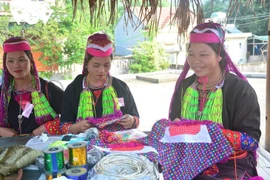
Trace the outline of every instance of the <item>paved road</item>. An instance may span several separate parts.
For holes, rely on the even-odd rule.
[[[129,86],[133,95],[139,111],[140,115],[140,120],[141,122],[139,128],[144,131],[147,130],[151,130],[153,124],[158,120],[164,118],[168,118],[168,114],[170,101],[174,88],[175,83],[174,81],[165,83],[154,84],[139,80],[136,80],[135,75],[120,75],[116,76],[126,82]],[[266,100],[265,102],[266,96],[266,78],[248,78],[248,80],[255,90],[258,96],[258,100],[260,105],[261,111],[261,126],[262,136],[260,141],[260,145],[264,147],[265,139],[265,112]],[[65,88],[71,81],[61,81]]]

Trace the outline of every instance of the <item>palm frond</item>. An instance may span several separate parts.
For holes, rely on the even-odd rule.
[[[203,5],[201,0],[171,0],[171,9],[174,8],[175,12],[173,16],[170,20],[172,23],[176,23],[178,27],[178,31],[179,35],[184,35],[188,29],[195,19],[197,23],[202,23],[204,18],[203,13]],[[160,17],[160,12],[158,15],[158,8],[162,9],[161,0],[122,0],[121,2],[125,10],[125,19],[133,21],[133,17],[134,5],[140,3],[139,19],[145,24],[148,24],[149,30],[150,33],[157,30]],[[118,8],[118,4],[121,0],[106,0],[108,1],[100,0],[72,0],[73,10],[73,17],[75,17],[79,2],[83,11],[85,8],[83,3],[88,2],[90,15],[90,23],[97,25],[100,16],[109,16],[107,24],[113,24],[117,17]],[[230,1],[227,13],[228,18],[232,13],[238,10],[239,5],[245,2],[247,7],[252,8],[255,2],[258,3],[264,4],[266,0],[245,0],[247,1],[239,0],[230,0]],[[212,6],[215,1],[211,0]],[[107,1],[107,6],[104,5]]]

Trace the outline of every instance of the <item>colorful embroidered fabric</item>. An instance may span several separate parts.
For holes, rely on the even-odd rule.
[[[183,120],[175,122],[172,122],[166,119],[162,119],[154,124],[150,133],[146,138],[139,139],[140,142],[147,144],[153,147],[158,150],[159,156],[159,161],[162,166],[163,170],[164,179],[170,179],[185,180],[192,179],[202,172],[208,168],[221,161],[225,161],[232,153],[232,149],[229,143],[223,135],[221,130],[221,126],[217,124],[210,121],[205,121]],[[163,137],[165,132],[165,128],[171,125],[176,125],[180,126],[189,125],[193,124],[199,124],[206,125],[210,136],[213,143],[163,143],[158,141]]]
[[[89,144],[87,148],[88,151],[92,149],[94,147],[92,146],[97,146],[105,148],[111,148],[112,150],[125,151],[137,150],[141,150],[146,144],[145,144],[138,140],[124,140],[118,135],[112,132],[107,131],[105,130],[99,132],[99,137],[90,139]],[[158,155],[154,152],[149,152],[145,153],[138,153],[136,154],[142,155],[146,157],[151,161],[154,162],[158,162]]]
[[[44,124],[46,130],[48,134],[53,135],[58,135],[62,134],[62,133],[60,129],[60,118],[56,118],[55,120],[49,121]]]
[[[69,129],[72,124],[71,122],[69,123],[61,123],[60,121],[60,129],[62,134],[69,134],[70,133]]]
[[[249,136],[245,133],[234,131],[226,129],[223,129],[222,131],[225,136],[228,140],[235,151],[239,150],[254,151],[258,148],[258,141],[253,138]]]
[[[222,107],[223,99],[222,90],[223,89],[219,88],[214,91],[209,92],[209,96],[207,102],[206,100],[205,106],[202,111],[203,112],[199,112],[199,93],[197,89],[196,88],[196,83],[194,83],[189,87],[188,87],[184,95],[183,99],[183,103],[181,113],[181,117],[186,119],[195,120],[207,120],[211,119],[214,122],[223,124],[222,123]]]

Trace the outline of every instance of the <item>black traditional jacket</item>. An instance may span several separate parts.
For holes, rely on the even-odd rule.
[[[62,106],[61,117],[61,122],[70,122],[75,123],[77,118],[78,109],[80,97],[80,95],[83,89],[83,83],[85,75],[78,75],[71,84],[69,84],[64,93]],[[139,114],[134,100],[129,88],[126,83],[114,77],[112,77],[112,85],[115,90],[118,97],[119,98],[123,98],[124,102],[124,106],[120,107],[123,114],[129,114],[133,116],[137,116],[139,119]],[[101,94],[99,98],[97,101],[95,108],[96,112],[95,113],[97,118],[101,117],[103,108],[102,107],[102,96]]]

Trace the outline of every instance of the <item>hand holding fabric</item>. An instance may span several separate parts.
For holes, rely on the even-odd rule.
[[[117,123],[121,125],[126,129],[128,129],[133,127],[134,123],[136,123],[136,121],[135,117],[132,116],[128,114],[124,114],[126,115],[123,115],[121,119],[121,120]]]
[[[82,120],[74,124],[69,127],[69,132],[73,134],[77,134],[83,132],[84,132],[91,127],[93,126],[87,122],[89,121],[85,120]]]
[[[41,133],[46,133],[46,129],[44,125],[42,125],[40,126],[33,131],[32,134],[35,136],[43,134]]]

